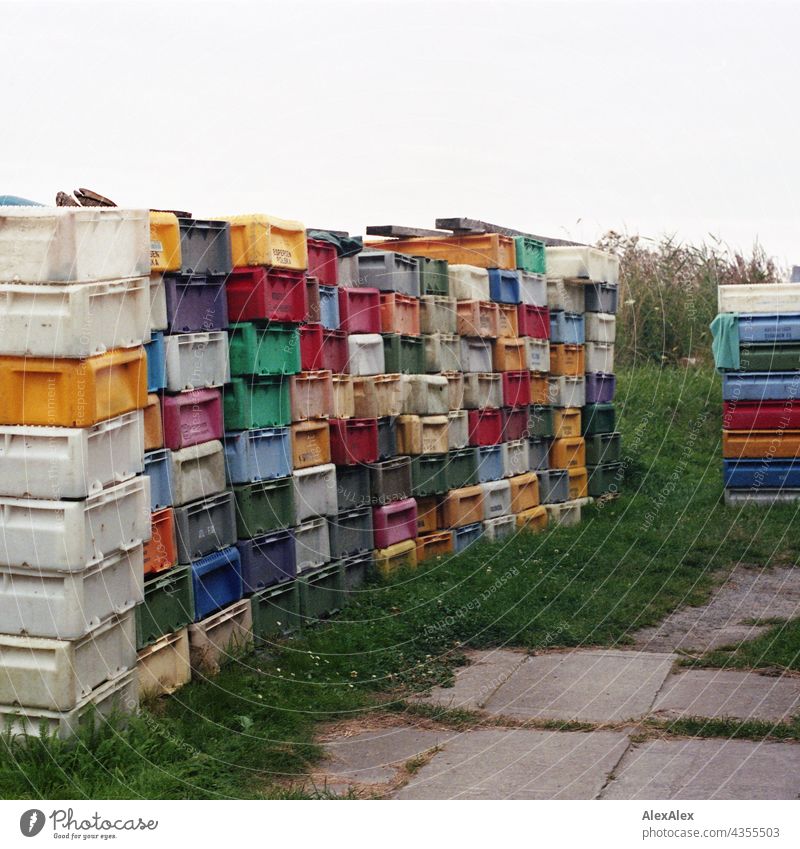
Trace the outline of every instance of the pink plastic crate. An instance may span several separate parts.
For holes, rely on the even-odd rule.
[[[373,519],[374,543],[376,548],[382,549],[401,541],[417,538],[417,506],[415,498],[409,498],[382,506],[373,508]]]
[[[349,334],[381,333],[380,294],[378,289],[366,287],[340,287],[338,292],[339,296],[340,329]]]
[[[308,255],[308,275],[316,277],[320,285],[336,286],[338,282],[338,256],[335,246],[323,240],[307,239]]]
[[[165,395],[162,399],[162,411],[165,448],[176,450],[201,443],[222,438],[223,432],[222,389],[210,388],[189,391],[171,395]]]
[[[324,368],[322,351],[323,343],[323,328],[321,324],[306,324],[299,328],[300,341],[301,369],[304,371],[312,371]]]

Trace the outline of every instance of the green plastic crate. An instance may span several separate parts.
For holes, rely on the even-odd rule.
[[[412,458],[412,494],[416,497],[421,497],[441,494],[447,492],[449,485],[447,469],[449,454],[442,455],[417,455]]]
[[[300,629],[301,621],[299,603],[299,589],[296,581],[292,580],[263,590],[251,597],[252,623],[255,646],[260,647],[272,640]]]
[[[296,374],[301,370],[300,343],[298,330],[294,326],[277,324],[259,325],[249,322],[232,324],[229,330],[229,352],[231,376]]]
[[[740,349],[740,369],[747,371],[794,371],[800,369],[800,343],[789,342],[774,344],[770,343],[758,345],[754,344],[742,345]]]
[[[343,586],[348,598],[358,593],[359,590],[375,572],[375,565],[372,551],[349,556],[338,561]]]
[[[614,432],[616,418],[614,405],[610,403],[603,404],[589,404],[582,408],[582,434],[584,437],[602,433],[609,433]]]
[[[236,509],[237,535],[238,539],[249,539],[270,531],[283,529],[295,525],[294,489],[292,476],[274,479],[258,481],[233,487]]]
[[[478,449],[473,447],[451,450],[448,455],[446,468],[447,490],[473,485],[477,483]]]
[[[343,608],[346,603],[346,591],[343,574],[338,561],[298,576],[297,581],[300,600],[300,614],[304,625],[312,625]]]
[[[449,295],[449,285],[448,264],[446,260],[418,257],[420,276],[420,295]]]
[[[382,334],[384,347],[385,373],[390,374],[404,373],[409,374],[425,374],[424,346],[422,337],[407,336],[391,333],[393,334]]]
[[[622,484],[621,463],[611,463],[604,465],[592,466],[588,467],[588,494],[592,497],[598,497],[608,492],[616,492],[620,490]]]
[[[194,620],[194,604],[191,565],[174,567],[147,579],[144,584],[144,602],[136,607],[136,626],[137,648],[140,649],[154,642],[161,636],[181,629]]]
[[[596,434],[585,437],[586,466],[598,466],[619,462],[621,455],[621,436],[619,432],[611,433]]]
[[[515,238],[515,245],[516,265],[518,269],[534,273],[542,274],[546,273],[546,254],[544,242],[528,236],[519,236]]]
[[[288,426],[291,422],[291,413],[288,377],[276,375],[264,375],[248,377],[234,377],[224,390],[224,417],[226,430],[245,430],[254,428]]]
[[[529,406],[528,431],[529,437],[554,437],[553,411],[552,408],[536,404]]]

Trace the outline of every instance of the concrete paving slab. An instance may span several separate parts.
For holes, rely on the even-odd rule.
[[[633,746],[622,760],[616,771],[616,778],[609,782],[600,796],[604,799],[725,799],[730,800],[771,799],[797,799],[800,795],[800,745],[787,743],[708,739],[704,740],[653,740]]]
[[[481,709],[494,692],[508,679],[527,658],[526,652],[498,649],[494,650],[469,652],[470,663],[457,671],[453,687],[435,687],[428,692],[415,697],[415,701],[434,704],[451,709],[457,708],[474,710]]]
[[[564,653],[550,653],[528,658],[486,702],[485,710],[493,714],[525,719],[568,720],[598,723],[621,722],[642,717],[651,709],[657,693],[670,671],[675,656],[671,654],[612,650],[587,650]]]
[[[620,760],[628,744],[628,738],[623,732],[603,731],[586,733],[545,731],[521,729],[480,729],[460,734],[445,744],[443,751],[435,755],[395,797],[399,799],[591,799],[596,797],[605,783],[608,774]]]
[[[800,714],[800,678],[768,676],[754,672],[714,669],[688,669],[668,678],[654,705],[654,713],[659,717],[731,717],[744,720],[750,719],[777,722],[789,721],[792,717]]]

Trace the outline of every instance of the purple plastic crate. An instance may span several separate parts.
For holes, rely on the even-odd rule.
[[[585,404],[608,403],[613,400],[615,393],[616,378],[614,374],[606,373],[587,373],[585,376]]]
[[[285,581],[292,580],[296,577],[296,552],[294,539],[291,530],[281,530],[261,535],[252,539],[237,540],[236,546],[240,554],[244,593],[247,595]]]
[[[168,323],[167,333],[172,334],[225,329],[228,323],[227,303],[224,276],[198,275],[181,275],[165,274],[164,278]]]

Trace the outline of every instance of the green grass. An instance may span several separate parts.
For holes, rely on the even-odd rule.
[[[744,721],[730,718],[711,719],[707,718],[687,717],[666,722],[651,720],[646,721],[646,726],[652,729],[656,729],[670,735],[687,737],[706,738],[743,739],[758,741],[766,740],[785,741],[800,741],[800,718],[794,718],[790,723],[775,723],[757,720]]]
[[[369,585],[338,619],[261,654],[240,659],[211,681],[195,682],[134,720],[123,734],[110,727],[70,743],[26,741],[0,747],[0,797],[70,798],[242,798],[287,796],[288,779],[306,773],[321,754],[314,741],[319,722],[346,720],[402,703],[412,691],[449,679],[465,648],[510,645],[538,649],[565,646],[626,644],[638,627],[655,624],[679,605],[702,603],[710,593],[715,572],[741,563],[795,563],[800,542],[789,530],[796,511],[790,506],[740,511],[723,508],[719,435],[720,385],[712,370],[687,371],[648,366],[619,375],[619,427],[624,437],[625,477],[620,498],[586,510],[582,525],[535,535],[518,535],[503,543],[477,545],[458,557],[428,564],[388,585]]]
[[[707,653],[687,665],[727,668],[776,668],[796,670],[800,671],[800,618],[774,625],[770,630],[751,641],[739,644],[730,650],[719,649]]]

